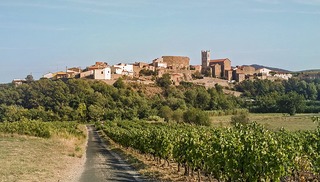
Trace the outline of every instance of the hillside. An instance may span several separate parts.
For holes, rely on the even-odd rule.
[[[261,65],[255,64],[251,64],[253,65],[248,65],[254,67],[256,69],[266,68],[274,71],[281,72],[291,72],[291,71],[279,68],[272,67]]]
[[[309,70],[296,71],[299,73],[320,73],[320,69],[311,69]]]

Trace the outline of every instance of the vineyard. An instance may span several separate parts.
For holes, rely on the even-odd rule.
[[[15,134],[33,136],[45,138],[49,138],[53,136],[54,135],[58,135],[63,137],[67,137],[70,135],[84,138],[85,136],[83,132],[79,130],[78,126],[79,124],[75,122],[52,122],[32,121],[21,121],[17,122],[6,122],[0,123],[0,132],[4,133]]]
[[[179,164],[177,170],[180,171],[183,166],[187,176],[195,171],[199,174],[207,175],[208,180],[215,179],[222,181],[280,181],[286,179],[305,178],[319,178],[320,164],[320,128],[313,131],[303,131],[291,132],[283,130],[277,131],[269,131],[262,126],[255,123],[244,125],[237,125],[232,128],[214,128],[175,124],[138,122],[126,121],[120,121],[116,122],[107,122],[102,125],[98,125],[111,139],[125,147],[129,147],[137,150],[141,153],[147,155],[152,155],[154,160],[163,161],[167,164],[174,162]]]

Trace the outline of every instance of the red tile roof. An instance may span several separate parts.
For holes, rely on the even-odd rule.
[[[218,63],[223,62],[229,58],[224,58],[226,59],[218,59],[208,61],[211,63]]]

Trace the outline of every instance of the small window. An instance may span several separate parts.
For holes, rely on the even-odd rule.
[[[101,73],[102,74],[104,74],[102,70]]]

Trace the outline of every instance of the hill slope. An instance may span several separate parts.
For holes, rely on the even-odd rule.
[[[272,67],[261,65],[255,64],[251,64],[253,65],[248,65],[254,67],[256,69],[266,68],[274,71],[281,72],[291,72],[291,71],[279,68]]]

